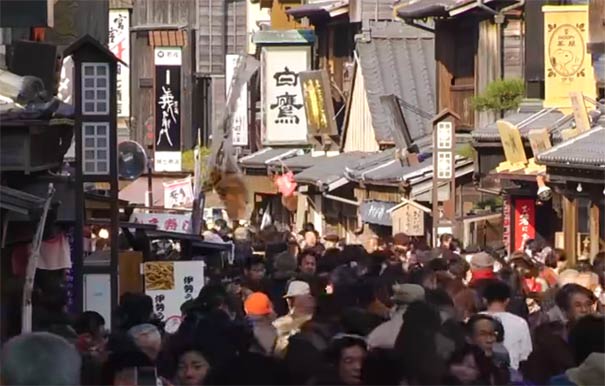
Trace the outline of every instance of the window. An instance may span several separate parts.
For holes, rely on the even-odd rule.
[[[106,63],[82,63],[82,111],[84,115],[109,114],[109,65]]]
[[[105,122],[98,123],[83,123],[83,145],[82,149],[83,153],[83,173],[89,175],[95,174],[100,175],[109,174],[109,123]]]

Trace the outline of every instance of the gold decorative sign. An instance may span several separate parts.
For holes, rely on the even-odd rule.
[[[514,171],[524,169],[528,161],[527,160],[523,144],[519,130],[516,126],[505,120],[497,120],[497,126],[500,136],[506,159],[506,161],[501,163],[496,169],[497,172],[508,170],[509,171]]]
[[[588,5],[573,5],[571,6],[545,6],[541,8],[544,14],[545,42],[545,96],[544,107],[557,107],[567,113],[571,111],[572,106],[569,97],[569,91],[579,91],[592,98],[596,98],[596,85],[591,56],[587,51],[588,27]]]
[[[303,92],[303,98],[305,109],[309,134],[314,135],[337,135],[336,123],[334,119],[334,112],[330,85],[327,74],[325,70],[318,70],[316,71],[306,71],[299,73]]]
[[[585,103],[584,96],[582,92],[570,92],[569,95],[572,104],[572,108],[577,130],[581,133],[590,130],[591,126]]]
[[[547,129],[533,129],[529,131],[528,136],[530,143],[533,155],[535,158],[539,154],[551,148],[552,147],[549,135]]]

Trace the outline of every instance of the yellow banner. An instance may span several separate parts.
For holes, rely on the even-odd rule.
[[[572,105],[569,96],[569,92],[581,92],[586,96],[596,99],[596,82],[592,65],[591,55],[587,52],[588,30],[588,5],[573,5],[571,6],[545,6],[541,8],[544,14],[545,42],[545,107],[556,107],[567,113],[571,112]]]

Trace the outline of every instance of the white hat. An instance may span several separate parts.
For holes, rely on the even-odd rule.
[[[310,293],[310,287],[308,283],[307,282],[295,280],[289,283],[288,288],[286,295],[284,295],[284,298],[294,297],[298,296],[309,295]]]

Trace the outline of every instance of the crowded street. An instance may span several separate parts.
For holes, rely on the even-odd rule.
[[[404,385],[604,386],[605,378],[605,0],[0,0],[0,385],[13,386]]]

